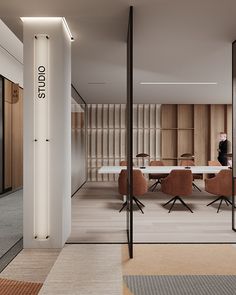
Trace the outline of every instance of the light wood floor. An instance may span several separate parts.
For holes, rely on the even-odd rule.
[[[61,252],[57,260],[51,270],[39,294],[44,295],[57,295],[61,294],[64,295],[69,294],[78,295],[122,295],[122,281],[121,258],[121,245],[66,245]]]
[[[0,273],[0,277],[9,279],[30,282],[43,283],[48,275],[60,252],[60,250],[54,249],[23,249],[4,270]]]
[[[168,208],[164,208],[163,205],[171,197],[159,192],[150,192],[139,199],[147,206],[144,209],[145,214],[141,214],[137,209],[134,213],[134,242],[141,242],[145,243],[152,242],[156,243],[163,242],[195,242],[199,243],[210,242],[228,242],[232,243],[236,242],[236,234],[231,229],[231,208],[224,205],[220,213],[216,214],[217,205],[208,207],[205,205],[216,197],[204,192],[193,191],[193,196],[184,198],[188,205],[190,205],[194,212],[193,214],[188,211],[181,205],[177,204],[173,212],[168,213]],[[89,182],[72,198],[72,231],[68,241],[71,242],[126,242],[126,212],[118,213],[123,201],[117,190],[117,183],[109,182]],[[197,183],[202,189],[202,181]]]

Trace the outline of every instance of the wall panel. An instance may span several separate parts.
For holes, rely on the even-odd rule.
[[[219,133],[222,132],[226,132],[226,124],[225,116],[226,112],[225,111],[226,105],[211,105],[210,108],[210,159],[213,160],[217,159],[218,153],[217,151],[219,143]]]
[[[91,181],[112,181],[117,180],[117,175],[99,175],[97,172],[100,167],[104,165],[119,165],[119,162],[126,159],[126,104],[88,104],[88,179]],[[139,153],[144,152],[150,155],[150,160],[160,158],[160,105],[152,104],[134,104],[133,109],[133,159],[134,165],[143,165],[142,159],[137,160],[136,155]]]
[[[210,158],[210,153],[209,149],[210,145],[210,116],[209,118],[210,112],[210,106],[208,105],[194,105],[194,146],[195,164],[198,165],[206,165],[208,161]]]

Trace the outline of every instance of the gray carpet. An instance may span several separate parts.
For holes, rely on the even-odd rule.
[[[124,276],[124,280],[127,286],[134,295],[236,295],[236,276],[232,275],[227,275],[218,276],[220,275],[213,276],[215,275],[177,276],[164,276]]]
[[[23,234],[23,192],[24,191],[20,190],[0,198],[0,258],[18,241],[22,238]]]

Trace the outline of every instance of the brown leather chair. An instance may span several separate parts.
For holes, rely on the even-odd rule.
[[[180,160],[180,166],[184,166],[188,167],[195,166],[195,164],[193,160],[186,159],[184,160]],[[203,178],[202,174],[193,174],[193,181],[196,179],[201,179]],[[201,189],[193,182],[192,182],[192,186],[198,190],[200,193],[201,191]]]
[[[232,201],[227,197],[232,197],[232,170],[228,169],[230,170],[222,170],[214,177],[209,179],[205,179],[205,190],[210,193],[219,196],[218,198],[206,205],[209,206],[213,204],[218,201],[220,201],[217,211],[217,213],[218,213],[221,207],[223,201],[225,201],[225,202],[227,206],[232,205]]]
[[[147,182],[145,178],[140,170],[133,170],[133,199],[140,210],[143,213],[142,207],[145,207],[145,205],[141,202],[138,200],[136,196],[141,196],[145,194],[148,190],[148,187]],[[119,193],[122,195],[126,195],[128,194],[127,187],[127,170],[122,170],[119,175],[118,184]],[[127,205],[127,201],[126,200],[119,211],[120,213]]]
[[[208,161],[208,166],[222,166],[221,163],[215,160],[211,161],[212,160]],[[216,174],[207,174],[207,178],[212,178],[216,176]]]
[[[164,179],[162,180],[161,185],[162,192],[170,195],[175,196],[166,203],[163,205],[165,206],[172,202],[172,204],[169,210],[169,214],[170,213],[176,202],[178,200],[189,210],[193,213],[193,212],[190,207],[186,204],[180,196],[188,196],[192,194],[192,182],[193,178],[191,170],[172,170],[168,176]]]
[[[150,189],[153,193],[155,191],[159,183],[160,184],[161,184],[161,180],[168,176],[168,174],[154,173],[156,174],[149,174],[149,180],[156,180],[156,182],[148,188]],[[152,166],[164,166],[164,163],[162,161],[158,161],[154,160],[155,161],[151,161],[149,165]]]
[[[215,160],[211,161],[212,160],[208,161],[208,166],[222,166],[220,162]]]

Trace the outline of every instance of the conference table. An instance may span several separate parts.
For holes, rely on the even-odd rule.
[[[153,174],[157,173],[164,174],[168,174],[173,170],[191,170],[193,174],[216,174],[223,170],[227,169],[225,170],[231,169],[227,166],[187,166],[189,167],[181,166],[147,166],[144,168],[135,167],[132,169],[137,169],[142,171],[143,174]],[[119,174],[123,169],[127,169],[127,167],[125,166],[102,166],[98,171],[99,174]]]

